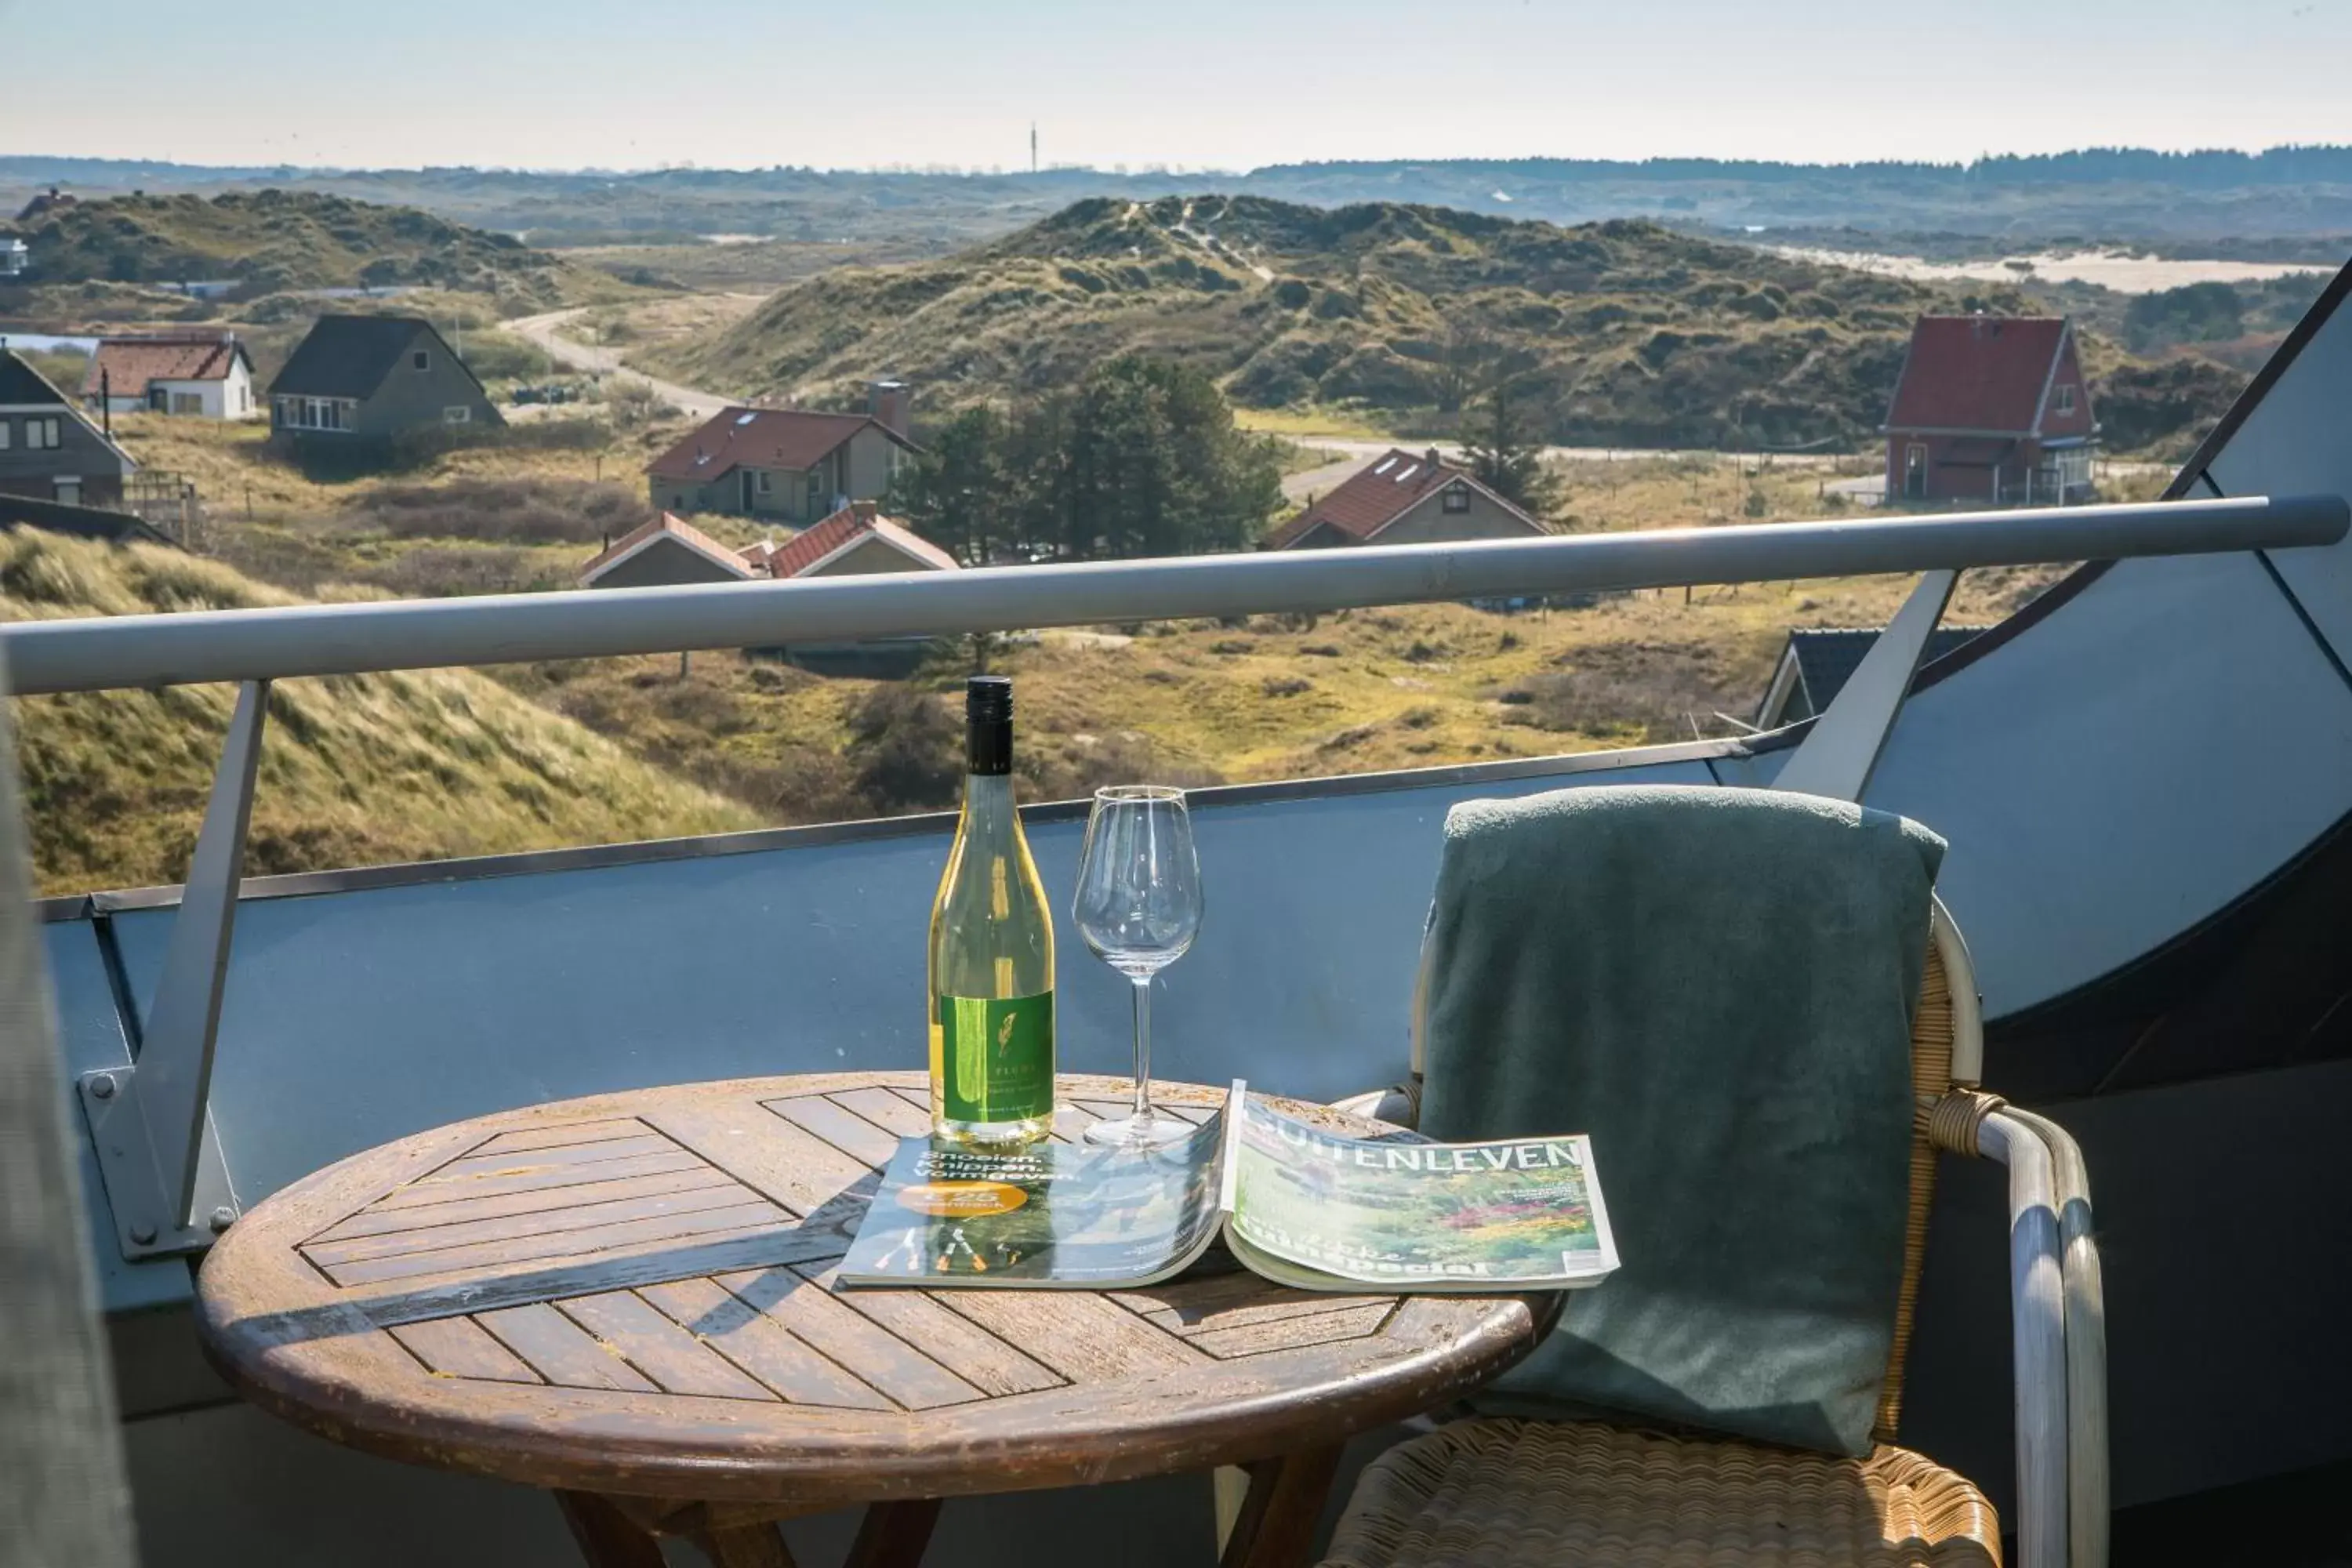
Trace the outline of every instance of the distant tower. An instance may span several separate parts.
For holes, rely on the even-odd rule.
[[[1036,123],[1033,121],[1030,132],[1030,144],[1033,174],[1038,172],[1038,146]]]

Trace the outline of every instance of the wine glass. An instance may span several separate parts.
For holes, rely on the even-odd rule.
[[[1193,1124],[1151,1107],[1149,1097],[1150,988],[1155,973],[1182,955],[1193,942],[1202,912],[1202,894],[1185,795],[1181,789],[1159,785],[1122,785],[1097,790],[1088,821],[1073,907],[1073,920],[1091,952],[1132,982],[1135,1060],[1133,1109],[1129,1116],[1096,1123],[1085,1131],[1087,1142],[1133,1148],[1154,1148],[1190,1135]]]

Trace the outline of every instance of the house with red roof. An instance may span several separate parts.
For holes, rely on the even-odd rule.
[[[1885,424],[1887,494],[1890,499],[2054,504],[2090,498],[2097,431],[2070,320],[2065,319],[1977,316],[1922,316],[1916,321]]]
[[[856,501],[791,537],[733,549],[667,511],[609,544],[583,566],[579,580],[582,587],[618,587],[823,577],[960,569],[953,557],[898,522],[880,514],[874,501]]]
[[[1447,542],[1543,535],[1549,531],[1540,521],[1481,482],[1465,468],[1446,459],[1433,447],[1418,454],[1392,447],[1265,536],[1261,548],[1271,550]]]
[[[869,412],[862,414],[730,406],[662,453],[646,469],[650,504],[671,511],[735,514],[802,526],[824,521],[853,500],[876,500],[886,495],[893,476],[919,452],[905,430],[905,387],[898,383],[877,383]]]
[[[95,413],[123,414],[143,411],[222,419],[247,418],[257,413],[250,357],[233,333],[211,332],[110,337],[100,340],[85,371],[79,395],[85,407]]]

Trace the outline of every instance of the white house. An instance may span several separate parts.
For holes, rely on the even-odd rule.
[[[28,269],[30,259],[29,248],[20,238],[0,238],[0,279],[8,279],[21,276]]]
[[[121,414],[144,410],[218,419],[242,419],[258,415],[250,359],[234,334],[200,333],[112,337],[100,340],[85,373],[80,393],[83,405],[93,412]]]

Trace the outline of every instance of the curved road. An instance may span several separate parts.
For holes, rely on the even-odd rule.
[[[656,378],[625,366],[618,350],[583,343],[562,333],[561,329],[585,313],[583,306],[510,320],[503,325],[541,347],[552,360],[570,369],[646,385],[687,414],[707,419],[731,405],[730,399]]]

